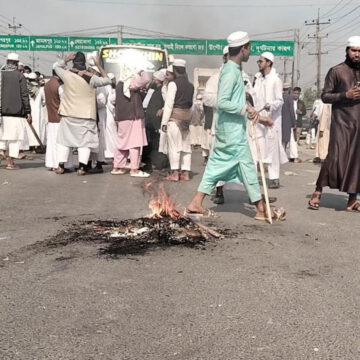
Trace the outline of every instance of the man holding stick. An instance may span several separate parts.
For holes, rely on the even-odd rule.
[[[252,121],[256,122],[261,121],[267,122],[267,118],[262,118],[252,107],[246,104],[245,87],[241,72],[241,64],[249,59],[250,53],[250,41],[247,32],[238,31],[230,35],[227,40],[229,45],[229,60],[223,67],[220,74],[218,91],[217,108],[218,115],[215,145],[214,150],[208,161],[201,183],[196,194],[186,209],[188,213],[209,216],[214,215],[209,209],[205,209],[202,204],[206,195],[210,195],[217,182],[221,180],[228,182],[240,182],[244,184],[251,201],[256,205],[257,211],[255,219],[266,220],[270,216],[277,219],[283,219],[285,214],[284,209],[274,210],[271,214],[267,213],[260,189],[256,170],[246,137],[246,112]]]

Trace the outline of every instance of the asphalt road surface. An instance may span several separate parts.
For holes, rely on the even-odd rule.
[[[289,163],[282,167],[281,188],[270,192],[287,211],[287,221],[271,225],[254,220],[254,207],[249,205],[245,190],[231,188],[225,191],[226,204],[214,206],[208,198],[205,203],[221,216],[210,221],[213,227],[231,229],[236,235],[195,248],[178,246],[155,249],[145,253],[109,258],[99,255],[97,243],[75,242],[66,246],[46,247],[44,241],[80,221],[139,218],[148,214],[148,199],[140,187],[142,180],[123,176],[111,176],[107,167],[107,173],[80,177],[73,173],[59,176],[43,168],[43,155],[36,155],[34,161],[20,161],[21,171],[9,171],[0,166],[0,359],[43,360],[84,360],[97,359],[165,360],[172,359],[223,360],[242,359],[247,360],[360,359],[360,333],[359,214],[345,212],[346,196],[336,191],[325,190],[319,212],[308,210],[307,203],[320,167],[307,161],[314,156],[310,151],[302,149],[303,164]],[[200,152],[194,152],[194,177],[192,181],[165,185],[181,207],[186,205],[195,192],[203,171]]]

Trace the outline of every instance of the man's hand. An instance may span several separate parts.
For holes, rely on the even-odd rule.
[[[67,63],[71,61],[75,58],[76,54],[76,52],[72,52],[74,53],[70,53],[67,57],[64,58],[64,62]]]
[[[259,120],[259,116],[258,112],[253,108],[254,107],[248,106],[247,110],[248,114],[248,118],[254,123],[256,124]]]
[[[162,125],[162,128],[161,128],[163,132],[165,132],[166,134],[167,130],[167,125]]]
[[[259,123],[267,127],[272,128],[274,124],[274,122],[267,116],[259,116]]]
[[[163,112],[163,109],[159,109],[156,113],[157,118],[158,117],[162,116]]]
[[[28,114],[26,117],[27,122],[30,124],[32,124],[32,118],[31,114]]]
[[[360,99],[360,87],[354,86],[354,87],[347,91],[346,94],[346,98],[354,100],[359,99]]]

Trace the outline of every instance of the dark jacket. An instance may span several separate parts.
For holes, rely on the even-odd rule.
[[[301,113],[299,114],[297,114],[296,126],[299,128],[302,128],[303,122],[302,124],[302,119],[306,114],[306,107],[303,101],[299,99],[298,100],[297,105],[297,109],[301,111]]]
[[[123,92],[123,82],[119,82],[116,87],[116,92],[115,115],[115,120],[118,121],[127,120],[144,119],[145,116],[142,104],[141,96],[139,91],[134,91],[130,90],[130,99],[125,96]]]
[[[27,82],[24,76],[17,70],[12,71],[1,71],[2,80],[1,82],[2,86],[1,91],[1,107],[3,116],[24,117],[29,114],[31,114],[31,110],[30,103],[27,86]]]
[[[178,76],[174,81],[176,85],[177,89],[177,90],[174,102],[174,108],[186,109],[190,109],[192,107],[193,103],[194,86],[189,82],[186,76]]]
[[[286,143],[290,141],[291,133],[292,129],[295,127],[296,123],[296,117],[294,109],[294,100],[291,94],[284,93],[283,96],[284,103],[282,107],[282,142]]]
[[[162,109],[164,105],[164,101],[162,95],[162,88],[161,86],[157,88],[156,88],[153,94],[152,95],[146,110],[146,126],[147,128],[151,128],[153,130],[159,130],[161,125],[162,116],[158,116],[156,115],[158,110]]]

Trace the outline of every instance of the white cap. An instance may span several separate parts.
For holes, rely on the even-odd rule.
[[[262,57],[272,62],[273,64],[274,62],[274,55],[270,52],[265,52],[261,54],[261,58]]]
[[[94,70],[98,73],[100,73],[100,72],[99,68],[95,65],[89,67]]]
[[[174,59],[173,66],[180,67],[185,67],[186,65],[186,61],[182,59]]]
[[[250,41],[249,36],[247,32],[239,31],[238,31],[229,35],[227,39],[228,45],[230,47],[238,47],[246,44]]]
[[[292,86],[291,85],[290,83],[283,83],[283,89],[288,89]]]
[[[37,78],[37,74],[33,72],[32,72],[28,75],[28,79],[32,80],[36,80]]]
[[[29,74],[27,73],[23,73],[23,76],[26,78],[30,77],[29,76]]]
[[[154,76],[157,80],[161,81],[164,81],[165,79],[166,73],[166,69],[160,69],[160,70],[153,73],[153,78]]]
[[[348,39],[347,43],[347,47],[360,47],[360,36],[352,36]]]
[[[115,79],[115,75],[112,73],[107,73],[108,78],[111,80]]]
[[[97,55],[97,52],[95,51],[91,52],[86,54],[86,61],[90,67],[95,66],[95,60],[94,60]]]
[[[223,49],[223,54],[224,56],[228,54],[229,52],[229,47],[227,44]]]
[[[7,57],[7,60],[19,61],[19,55],[15,53],[9,53]]]

